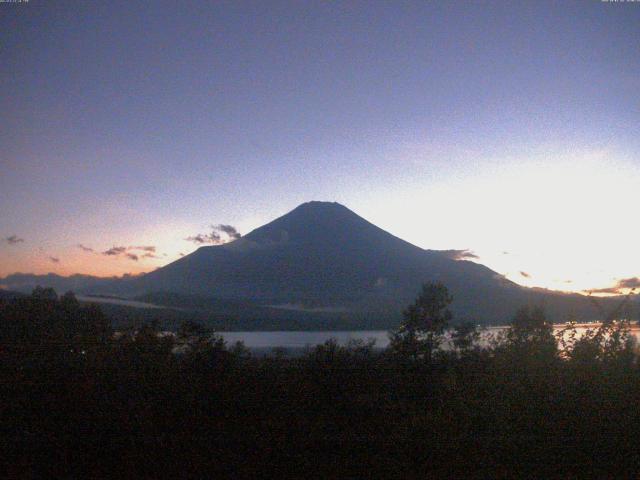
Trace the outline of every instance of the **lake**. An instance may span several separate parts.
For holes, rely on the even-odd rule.
[[[243,342],[246,347],[256,352],[269,352],[275,348],[281,348],[293,351],[299,352],[307,348],[322,344],[331,339],[335,339],[339,345],[345,345],[351,340],[360,340],[364,341],[375,340],[375,349],[382,349],[387,348],[389,344],[389,335],[387,330],[359,330],[357,331],[238,331],[218,332],[229,345],[239,341]],[[77,296],[78,300],[83,302],[112,304],[145,309],[170,308],[148,303],[113,297],[87,296]],[[489,326],[481,329],[481,344],[487,345],[491,339],[507,328],[506,326]],[[582,323],[576,325],[577,337],[581,336],[588,328],[597,328],[600,323]],[[640,343],[640,326],[634,325],[629,329],[637,343]],[[556,324],[554,328],[555,333],[564,328],[566,324]],[[446,342],[443,348],[447,348]],[[183,309],[173,308],[177,310]]]
[[[230,344],[239,341],[244,342],[245,346],[253,350],[267,350],[275,348],[281,348],[297,350],[315,346],[323,343],[333,338],[341,345],[345,345],[351,340],[360,340],[367,341],[373,338],[376,342],[375,348],[383,349],[389,345],[388,330],[364,330],[362,331],[255,331],[217,332]],[[504,326],[493,326],[482,329],[481,342],[487,344],[491,338],[508,328]],[[583,334],[589,328],[596,328],[600,324],[578,324],[576,329],[578,337]],[[634,325],[630,330],[636,341],[640,340],[640,328]],[[554,326],[554,331],[558,332],[567,325],[559,324]]]

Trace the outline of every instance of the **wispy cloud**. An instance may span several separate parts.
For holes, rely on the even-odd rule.
[[[614,286],[615,287],[609,287],[596,289],[592,289],[584,290],[584,292],[592,294],[621,294],[620,289]]]
[[[13,245],[20,243],[22,243],[25,241],[24,239],[19,237],[16,235],[12,235],[8,237],[7,237],[4,239],[8,244]]]
[[[127,248],[130,250],[135,250],[154,253],[156,252],[156,247],[154,246],[131,246]]]
[[[113,247],[101,253],[104,255],[107,256],[117,256],[122,254],[126,252],[127,248],[122,246],[121,246],[119,247]]]
[[[185,240],[190,241],[197,244],[218,244],[222,243],[221,238],[216,232],[212,232],[209,234],[199,234],[192,236],[186,238]]]
[[[480,259],[475,253],[468,249],[463,249],[461,250],[444,250],[439,252],[453,260]]]
[[[57,257],[49,256],[48,259],[50,261],[53,263],[59,263],[60,261],[61,260]]]
[[[220,245],[241,238],[241,234],[233,226],[225,224],[210,225],[211,232],[203,235],[202,233],[187,237],[185,240],[198,244],[203,244]]]
[[[236,230],[236,228],[231,225],[224,224],[220,224],[212,228],[215,228],[219,231],[225,233],[231,240],[235,240],[241,238],[241,234]]]
[[[85,246],[82,244],[77,244],[77,248],[78,248],[86,252],[90,252],[92,253],[96,251],[93,248]]]
[[[138,261],[142,258],[149,258],[153,259],[160,258],[156,253],[157,249],[155,246],[115,246],[105,251],[101,252],[102,255],[108,256],[119,257],[121,256],[133,261]],[[85,250],[89,252],[94,250]]]

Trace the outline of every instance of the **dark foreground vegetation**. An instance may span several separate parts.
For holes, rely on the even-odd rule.
[[[443,333],[452,319],[447,309],[451,299],[443,285],[426,285],[417,301],[406,310],[404,323],[394,332],[392,346],[384,352],[373,351],[371,344],[355,343],[344,347],[330,341],[295,359],[278,353],[258,359],[240,345],[229,346],[198,324],[186,322],[175,336],[163,336],[151,325],[115,335],[100,308],[81,306],[70,293],[59,298],[52,290],[37,289],[31,297],[0,300],[0,407],[3,478],[349,478],[635,478],[640,471],[640,368],[626,322],[607,320],[601,327],[578,338],[569,331],[560,349],[542,310],[525,308],[515,314],[510,330],[481,348],[478,333],[471,325],[458,326],[453,333],[453,348],[442,349]]]

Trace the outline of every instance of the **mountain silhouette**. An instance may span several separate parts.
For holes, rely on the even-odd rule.
[[[442,281],[454,295],[453,310],[459,320],[469,320],[481,323],[499,323],[508,321],[519,306],[528,303],[544,304],[551,313],[565,317],[572,312],[594,314],[584,296],[563,294],[521,287],[483,265],[469,261],[452,259],[449,251],[425,250],[396,237],[374,225],[338,203],[312,201],[303,204],[281,217],[228,244],[204,247],[162,268],[131,281],[130,290],[141,293],[166,292],[249,301],[278,308],[350,312],[362,315],[390,315],[399,318],[401,311],[415,296],[424,282]]]
[[[159,304],[202,308],[207,305],[223,317],[228,311],[246,320],[270,317],[277,328],[278,318],[296,318],[302,322],[314,315],[338,315],[343,319],[357,319],[357,325],[393,326],[400,319],[403,309],[414,300],[424,282],[440,281],[448,287],[454,298],[452,308],[456,321],[470,321],[486,324],[505,324],[519,307],[529,304],[543,306],[552,321],[561,322],[573,316],[581,320],[600,320],[602,315],[585,296],[520,286],[488,268],[472,261],[455,259],[451,251],[424,250],[381,229],[339,203],[312,201],[301,205],[288,213],[228,244],[201,247],[194,252],[148,274],[126,278],[101,278],[79,275],[72,276],[15,274],[2,279],[0,283],[15,290],[28,291],[36,285],[51,286],[60,291],[73,290],[79,293],[113,294]],[[619,299],[601,299],[602,307],[612,311]]]

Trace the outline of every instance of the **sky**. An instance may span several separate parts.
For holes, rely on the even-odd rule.
[[[27,1],[0,5],[0,277],[14,272],[109,275],[148,272],[196,249],[195,236],[209,231],[209,225],[230,224],[243,234],[310,200],[338,201],[392,234],[427,249],[470,249],[480,262],[522,285],[574,291],[607,288],[640,276],[637,207],[640,180],[640,2],[379,1],[325,2]]]

